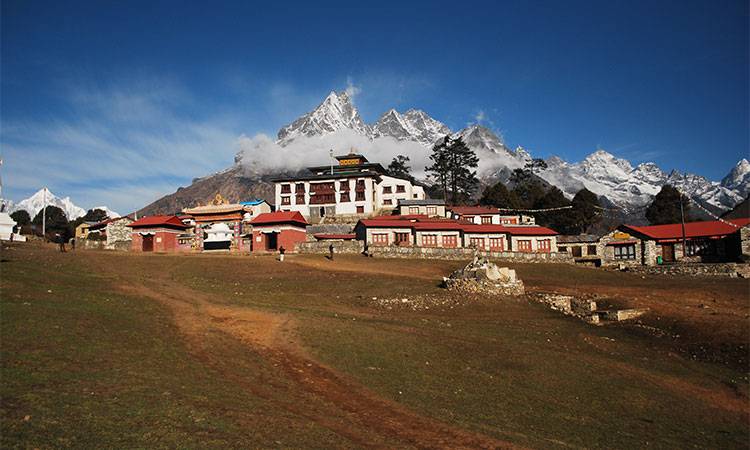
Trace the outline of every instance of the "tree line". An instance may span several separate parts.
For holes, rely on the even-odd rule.
[[[538,174],[547,168],[546,162],[540,158],[531,159],[521,168],[514,169],[510,177],[511,190],[501,182],[485,187],[477,201],[473,201],[477,194],[480,183],[476,175],[479,158],[463,141],[462,137],[446,136],[434,145],[430,157],[432,164],[426,167],[428,185],[424,188],[432,198],[442,198],[448,206],[475,205],[515,210],[537,210],[529,214],[534,216],[537,224],[551,228],[562,234],[579,234],[593,231],[603,220],[603,209],[597,195],[585,188],[578,191],[572,200],[568,200],[560,189],[554,186],[545,186]],[[683,216],[686,222],[694,220],[689,213],[689,199],[672,186],[665,184],[646,210],[646,219],[652,224],[680,223]],[[398,154],[387,168],[392,176],[415,182],[408,165],[409,157]]]
[[[67,240],[75,236],[75,229],[81,224],[85,222],[101,222],[108,218],[106,212],[100,209],[91,209],[83,216],[73,220],[69,221],[62,209],[56,206],[51,205],[46,207],[45,230],[45,237],[51,240],[58,234],[64,239]],[[17,223],[14,227],[14,233],[20,233],[26,235],[31,235],[42,236],[42,226],[43,218],[41,209],[32,219],[26,210],[19,210],[9,215]]]

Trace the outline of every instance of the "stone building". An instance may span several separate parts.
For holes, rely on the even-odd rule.
[[[360,220],[354,229],[358,240],[364,241],[367,246],[404,246],[450,248],[473,248],[492,251],[530,252],[557,252],[556,232],[546,227],[531,226],[479,225],[451,219],[433,219],[416,216],[382,216],[377,218]]]
[[[447,217],[445,201],[441,199],[423,199],[419,200],[409,199],[400,200],[396,212],[400,215],[417,215],[429,217]]]
[[[600,253],[602,265],[643,265],[650,266],[662,263],[681,262],[731,262],[743,259],[750,254],[749,232],[750,218],[684,223],[684,233],[682,224],[643,226],[622,225],[600,239],[598,249]]]
[[[131,248],[132,232],[128,225],[135,221],[129,216],[117,217],[119,218],[108,219],[90,226],[88,230],[87,239],[80,242],[85,242],[85,248],[92,248],[88,242],[92,233],[99,233],[100,236],[104,235],[104,239],[99,239],[99,242],[103,242],[103,248],[109,250],[122,250],[126,251]],[[93,244],[95,240],[90,243]]]
[[[599,242],[600,236],[588,234],[581,234],[577,235],[561,235],[557,236],[557,243],[558,251],[568,253],[574,258],[575,262],[580,264],[597,266],[601,265],[601,259],[599,253]]]

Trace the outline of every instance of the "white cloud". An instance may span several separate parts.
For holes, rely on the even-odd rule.
[[[354,99],[361,91],[361,87],[357,86],[354,85],[353,81],[351,76],[347,76],[347,86],[345,90],[346,94],[354,101]]]

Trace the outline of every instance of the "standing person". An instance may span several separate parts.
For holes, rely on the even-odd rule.
[[[10,235],[10,242],[13,242],[14,238],[14,233],[11,232]]]
[[[282,246],[281,245],[279,249],[280,255],[280,261],[284,262],[285,248]]]
[[[334,247],[332,242],[329,246],[330,257],[328,258],[331,260],[333,260],[334,256]]]
[[[73,239],[71,239],[71,249],[74,250],[75,250],[75,245],[76,241],[75,238]]]

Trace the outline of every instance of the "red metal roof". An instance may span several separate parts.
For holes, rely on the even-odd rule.
[[[159,215],[155,216],[151,216],[142,218],[126,226],[134,228],[151,228],[164,227],[184,229],[190,228],[182,222],[179,217],[172,215],[166,216]]]
[[[298,211],[276,211],[278,212],[266,213],[262,213],[249,223],[253,225],[260,225],[284,223],[296,223],[305,226],[309,225]]]
[[[715,236],[725,236],[737,232],[739,228],[748,225],[750,218],[745,218],[741,219],[726,220],[738,226],[736,227],[720,221],[695,222],[685,223],[685,234],[686,238],[706,237]],[[655,239],[682,239],[682,224],[675,224],[644,226],[637,226],[623,225],[624,228],[631,230]]]
[[[384,220],[386,219],[362,219],[358,222],[367,227],[378,228],[412,228],[415,223],[408,220],[396,219]]]
[[[512,235],[535,236],[539,235],[542,236],[555,236],[560,233],[546,227],[538,226],[506,226],[507,231]]]

